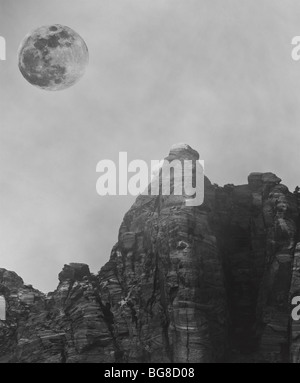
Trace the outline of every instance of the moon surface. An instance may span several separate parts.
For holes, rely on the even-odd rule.
[[[18,56],[18,63],[20,71],[26,80],[31,84],[35,86],[46,90],[53,91],[63,90],[72,86],[79,81],[84,74],[89,60],[89,55],[87,46],[85,42],[75,31],[68,27],[57,24],[49,26],[42,26],[26,36],[20,46]]]

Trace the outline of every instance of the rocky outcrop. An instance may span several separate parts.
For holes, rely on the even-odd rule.
[[[25,322],[31,318],[40,318],[40,312],[43,308],[44,294],[35,289],[30,285],[25,285],[22,279],[15,273],[4,269],[0,269],[0,296],[4,298],[6,303],[6,321],[0,321],[0,362],[9,362],[18,361],[16,353],[18,345],[18,339],[16,336],[20,328],[20,322]]]
[[[248,183],[240,186],[228,185],[221,187],[214,185],[206,178],[204,183],[205,195],[204,204],[194,207],[185,205],[187,195],[140,195],[125,216],[119,231],[118,241],[112,250],[110,258],[97,275],[91,274],[86,264],[67,264],[59,275],[59,285],[55,291],[45,295],[27,285],[14,273],[0,269],[0,294],[5,297],[7,304],[7,319],[0,323],[0,362],[54,362],[58,363],[93,362],[299,362],[300,334],[299,324],[291,319],[291,299],[300,293],[299,228],[299,194],[290,192],[273,173],[251,173],[248,178]],[[173,146],[166,161],[192,159],[193,169],[200,155],[186,144]]]

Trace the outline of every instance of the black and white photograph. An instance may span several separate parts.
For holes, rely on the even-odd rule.
[[[293,0],[0,0],[0,364],[99,364],[98,379],[149,381],[162,378],[200,380],[199,364],[300,364],[300,1]]]

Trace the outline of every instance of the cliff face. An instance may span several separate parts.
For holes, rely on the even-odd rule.
[[[0,269],[0,293],[5,297],[7,305],[7,320],[0,323],[0,362],[170,362],[260,362],[299,362],[299,324],[291,319],[291,298],[300,294],[299,271],[300,266],[299,219],[299,196],[290,192],[273,173],[252,173],[248,178],[248,184],[239,186],[229,185],[218,187],[205,178],[205,201],[201,206],[189,207],[185,205],[185,196],[139,196],[125,216],[120,228],[118,241],[113,249],[109,260],[96,276],[91,274],[86,264],[67,264],[60,274],[58,288],[52,293],[45,295],[27,285],[14,273]],[[168,160],[198,159],[198,154],[188,146],[181,145],[171,149]]]

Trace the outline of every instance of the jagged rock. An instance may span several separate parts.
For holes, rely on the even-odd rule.
[[[64,267],[62,271],[59,275],[59,279],[61,283],[62,282],[68,280],[73,280],[73,281],[77,280],[81,280],[85,277],[91,276],[90,275],[90,271],[88,265],[81,263],[72,263],[68,265],[64,265]]]
[[[222,187],[213,184],[205,177],[205,200],[201,206],[191,207],[185,205],[186,195],[140,195],[125,216],[121,225],[117,242],[108,261],[95,277],[85,264],[67,264],[59,275],[59,288],[46,296],[27,285],[14,273],[0,269],[0,292],[7,300],[7,320],[0,322],[0,362],[145,362],[299,362],[300,340],[300,325],[291,319],[291,298],[300,293],[299,209],[300,203],[298,193],[291,193],[274,173],[250,173],[247,184],[236,186],[229,184]],[[172,146],[166,161],[191,159],[194,165],[200,155],[185,143]]]
[[[22,278],[19,277],[16,273],[11,271],[7,271],[6,269],[0,268],[0,283],[1,287],[12,288],[16,288],[20,287],[24,285]]]
[[[261,189],[264,185],[269,184],[270,186],[274,186],[280,183],[281,179],[279,178],[274,174],[270,172],[268,173],[260,173],[254,172],[256,173],[251,173],[248,177],[248,182],[250,189],[254,191],[257,190]]]
[[[199,153],[188,145],[183,143],[179,143],[181,144],[176,144],[171,147],[168,157],[165,158],[170,161],[173,159],[177,159],[194,160],[198,160],[199,158]]]
[[[124,251],[128,251],[133,249],[135,245],[136,241],[136,233],[132,232],[126,232],[122,234],[121,242],[123,245],[123,247]]]

